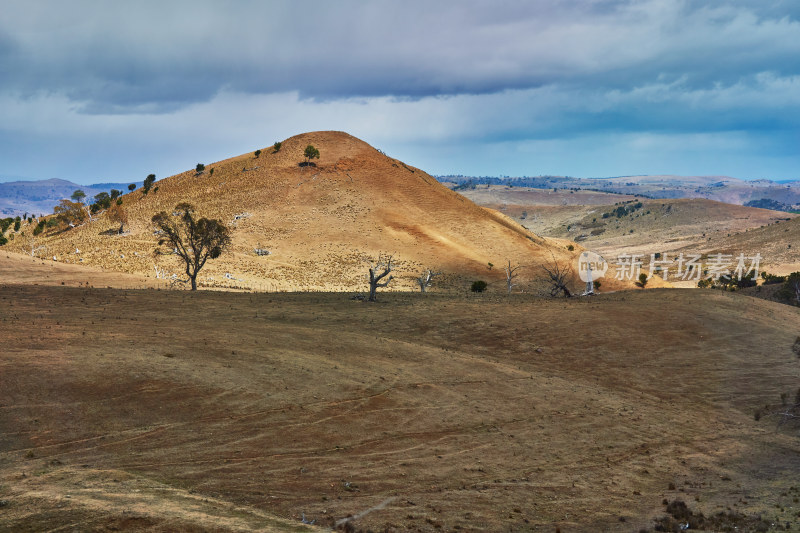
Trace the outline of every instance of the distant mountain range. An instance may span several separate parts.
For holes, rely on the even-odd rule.
[[[21,216],[27,213],[37,215],[53,213],[53,208],[61,199],[70,197],[74,191],[80,189],[90,198],[101,192],[108,192],[112,189],[117,189],[127,193],[129,183],[106,183],[87,185],[80,185],[63,179],[46,179],[48,180],[25,181],[11,181],[4,183],[0,183],[0,217]],[[137,187],[141,186],[142,182],[136,182]]]
[[[749,181],[723,176],[686,176],[660,175],[658,176],[629,176],[605,178],[578,178],[559,176],[513,177],[436,176],[440,182],[453,184],[455,190],[489,184],[546,189],[580,189],[641,196],[660,199],[701,198],[739,205],[753,205],[752,202],[762,202],[756,206],[789,211],[800,209],[800,181],[774,181],[763,179]]]

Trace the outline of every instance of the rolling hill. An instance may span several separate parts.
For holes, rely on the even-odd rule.
[[[51,213],[61,198],[68,198],[77,189],[83,190],[89,199],[100,192],[108,192],[111,188],[127,191],[127,184],[115,183],[101,183],[84,186],[63,179],[46,179],[48,180],[25,181],[19,180],[0,183],[0,217],[17,216],[22,216],[26,213],[36,215]]]
[[[164,276],[183,272],[175,257],[153,256],[156,240],[150,218],[159,211],[171,212],[180,201],[195,204],[199,215],[221,219],[233,229],[231,251],[208,263],[198,280],[202,286],[280,290],[363,290],[367,259],[392,253],[397,265],[395,288],[413,289],[415,277],[425,268],[439,269],[450,275],[448,283],[462,284],[478,275],[498,282],[503,276],[499,269],[489,270],[488,263],[501,264],[508,260],[530,266],[529,278],[537,265],[552,260],[572,262],[579,251],[569,252],[567,239],[545,239],[533,234],[505,215],[479,206],[447,188],[426,173],[382,153],[362,141],[343,132],[313,132],[285,139],[279,152],[264,147],[259,158],[250,153],[207,165],[203,173],[191,170],[156,182],[148,195],[140,189],[121,197],[129,218],[128,231],[120,236],[108,232],[115,226],[102,215],[77,228],[38,237],[35,246],[47,246],[40,255],[68,263],[78,263],[123,272]],[[22,253],[31,250],[31,228],[25,224],[7,248]],[[322,154],[312,165],[304,166],[303,150],[312,143]],[[255,249],[268,250],[270,255],[256,255]]]

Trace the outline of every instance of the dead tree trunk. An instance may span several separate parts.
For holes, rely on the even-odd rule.
[[[425,293],[427,289],[431,284],[433,278],[437,276],[441,275],[441,272],[435,272],[431,269],[428,269],[420,275],[417,279],[418,284],[422,293]]]
[[[521,265],[513,266],[509,259],[507,262],[507,266],[504,266],[504,270],[506,275],[507,289],[507,293],[511,294],[512,290],[516,285],[513,280],[518,277],[517,271],[522,267]]]
[[[370,262],[369,275],[369,288],[370,286],[368,301],[372,302],[376,301],[376,292],[378,287],[386,287],[394,277],[389,274],[392,270],[392,256],[388,256],[385,260],[379,255],[377,260],[374,264]],[[385,281],[381,281],[388,275],[390,276]]]

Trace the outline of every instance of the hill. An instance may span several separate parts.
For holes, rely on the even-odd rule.
[[[585,247],[611,257],[624,253],[646,254],[678,251],[709,251],[736,234],[748,234],[763,227],[798,217],[793,214],[702,199],[655,200],[638,197],[585,190],[537,189],[491,185],[458,191],[463,195],[486,207],[494,208],[540,235],[573,240]],[[764,249],[782,248],[782,253],[772,253],[772,260],[780,262],[800,262],[799,252],[787,248],[789,235],[774,231],[759,237],[754,237]],[[776,242],[767,244],[768,238],[775,238]]]
[[[763,531],[742,526],[752,516],[796,529],[800,443],[795,432],[776,431],[773,418],[754,419],[754,411],[797,391],[800,367],[790,347],[799,333],[800,309],[718,291],[659,290],[615,293],[590,299],[544,300],[521,295],[507,297],[387,294],[378,308],[337,294],[252,294],[5,285],[0,292],[3,356],[0,378],[0,530],[248,531],[303,530],[302,517],[328,528],[351,517],[355,530],[484,531],[652,531],[653,519],[664,514],[663,500],[681,500],[707,517],[723,511],[741,531]]]
[[[152,215],[163,210],[170,213],[179,202],[193,203],[200,215],[219,219],[233,228],[232,250],[207,264],[198,281],[205,286],[284,290],[363,290],[367,260],[381,253],[394,255],[398,277],[394,287],[413,289],[415,276],[428,267],[449,273],[449,283],[462,284],[477,276],[497,281],[503,276],[499,269],[488,270],[487,263],[526,263],[534,272],[536,265],[553,260],[572,262],[579,251],[567,252],[568,240],[540,238],[502,214],[478,206],[445,187],[424,172],[389,157],[360,140],[341,132],[314,132],[285,139],[279,152],[264,147],[259,158],[250,153],[207,165],[203,173],[191,170],[156,182],[148,195],[140,189],[121,198],[129,217],[128,232],[122,236],[108,233],[115,226],[102,215],[91,222],[65,232],[52,232],[36,241],[46,247],[46,255],[62,262],[77,263],[118,271],[150,275],[180,274],[183,270],[174,257],[152,256],[158,238],[153,234]],[[26,225],[8,246],[11,251],[24,252],[30,248],[31,230]],[[319,149],[321,157],[304,167],[303,149],[310,143]],[[270,255],[256,255],[255,249],[268,250]]]
[[[565,189],[586,190],[627,195],[635,195],[658,199],[701,198],[739,205],[755,201],[766,201],[796,209],[800,208],[800,180],[778,182],[764,179],[752,180],[742,180],[725,176],[688,176],[659,175],[655,176],[629,176],[605,178],[580,178],[553,176],[510,178],[451,176],[439,177],[460,190],[470,190],[479,184],[510,185],[516,187],[528,187],[544,189]]]
[[[83,190],[89,198],[102,192],[108,192],[111,188],[127,191],[127,184],[111,183],[102,183],[85,186],[61,179],[46,179],[48,180],[25,181],[19,180],[0,183],[0,218],[22,216],[26,214],[37,216],[52,213],[54,206],[63,198],[68,198],[77,189]]]
[[[800,218],[796,217],[789,219],[788,216],[762,227],[721,237],[709,243],[703,250],[707,253],[724,253],[737,254],[743,252],[760,253],[763,258],[764,269],[773,274],[784,275],[800,270]]]

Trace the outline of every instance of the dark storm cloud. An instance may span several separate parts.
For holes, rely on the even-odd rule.
[[[796,141],[800,125],[800,4],[794,0],[705,2],[700,0],[372,1],[265,1],[141,0],[134,2],[0,0],[0,156],[16,165],[7,171],[25,174],[35,167],[47,174],[67,165],[93,172],[121,164],[144,166],[140,160],[163,161],[167,172],[182,170],[197,152],[221,158],[250,149],[254,138],[267,134],[269,143],[295,133],[317,129],[344,129],[390,148],[398,145],[413,157],[428,150],[430,163],[447,172],[436,156],[466,145],[476,169],[506,164],[517,150],[555,162],[542,172],[582,172],[555,165],[579,150],[595,149],[612,165],[631,156],[630,170],[610,169],[609,174],[647,171],[634,165],[660,154],[664,145],[689,168],[696,145],[706,150],[705,162],[753,159],[748,168],[758,168],[759,153],[783,150],[784,156],[764,161],[784,174],[797,166]],[[43,145],[67,143],[63,163],[38,157]],[[472,146],[494,146],[492,164]]]
[[[796,8],[740,2],[713,9],[700,2],[556,0],[546,2],[346,2],[112,2],[61,2],[11,3],[5,7],[0,29],[0,71],[9,74],[2,87],[27,94],[43,91],[60,92],[94,112],[131,110],[170,110],[183,103],[206,101],[223,89],[258,94],[295,91],[305,97],[322,99],[389,95],[416,98],[445,94],[481,94],[553,84],[591,84],[596,87],[627,87],[652,82],[659,77],[684,78],[686,88],[734,84],[744,75],[767,71],[785,75],[800,73],[800,30]]]

